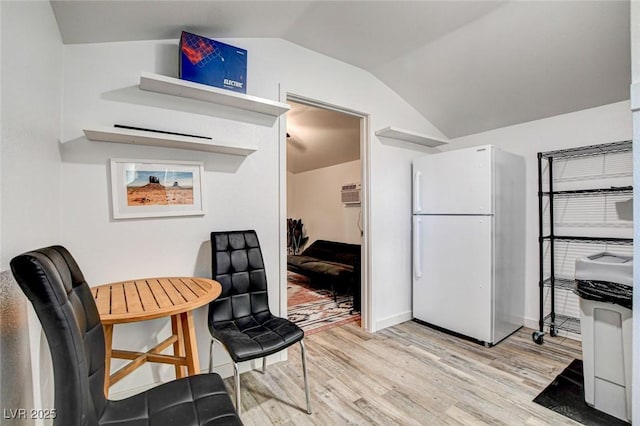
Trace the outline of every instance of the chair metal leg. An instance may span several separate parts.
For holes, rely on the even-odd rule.
[[[211,339],[210,343],[209,360],[209,367],[208,372],[211,373],[213,372],[213,355],[214,343],[214,339]]]
[[[304,381],[307,409],[307,414],[312,414],[311,403],[310,398],[310,394],[308,382],[307,369],[306,365],[305,346],[303,340],[300,340],[301,351],[302,363]]]
[[[266,374],[267,360],[267,358],[265,357],[263,357],[262,368],[262,374]]]
[[[235,394],[236,410],[239,416],[241,413],[241,407],[240,386],[240,375],[239,370],[238,363],[234,363],[234,372],[235,386],[234,384],[235,390]]]

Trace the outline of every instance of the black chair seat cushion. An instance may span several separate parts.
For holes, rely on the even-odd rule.
[[[309,262],[316,262],[319,260],[316,258],[307,256],[299,255],[287,255],[287,263],[296,266],[301,266]]]
[[[304,337],[304,333],[298,326],[286,319],[272,315],[269,311],[266,311],[233,320],[210,323],[209,328],[212,336],[221,342],[227,349],[234,362],[240,362],[266,356],[278,352],[299,341]]]
[[[302,256],[314,258],[318,260],[334,262],[354,266],[360,264],[360,260],[361,246],[358,244],[353,244],[324,240],[317,240],[301,253]]]
[[[99,420],[101,426],[113,425],[124,426],[153,426],[242,425],[230,400],[223,382],[218,374],[203,374],[184,378],[169,382],[123,400],[109,400],[105,410]]]
[[[352,275],[354,269],[352,266],[331,262],[318,261],[316,262],[307,262],[303,264],[303,268],[307,271],[322,275],[329,276],[334,278],[347,277]]]

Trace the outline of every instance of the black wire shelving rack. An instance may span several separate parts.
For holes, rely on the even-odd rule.
[[[575,280],[572,278],[556,276],[555,267],[555,242],[592,243],[596,244],[633,245],[633,238],[622,238],[573,235],[556,235],[554,231],[554,199],[572,197],[592,197],[621,194],[622,195],[633,194],[633,187],[629,186],[602,188],[590,188],[558,191],[554,191],[553,163],[554,159],[568,159],[589,157],[613,153],[628,152],[632,151],[632,141],[621,141],[612,143],[602,144],[538,153],[538,186],[539,232],[539,330],[533,332],[532,337],[535,342],[541,345],[544,341],[545,328],[548,328],[551,336],[556,336],[559,330],[564,330],[580,335],[580,322],[578,318],[556,313],[556,306],[555,293],[557,289],[571,291],[575,289]],[[544,206],[543,199],[548,197],[549,233],[544,234]],[[543,160],[547,160],[548,189],[543,192]],[[544,258],[544,246],[549,243],[549,272],[545,275]],[[545,314],[544,294],[546,290],[550,290],[550,312]]]

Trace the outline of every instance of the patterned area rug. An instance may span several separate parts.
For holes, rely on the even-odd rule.
[[[288,302],[288,319],[294,322],[304,330],[306,335],[312,334],[355,321],[360,322],[360,313],[351,314],[353,302],[351,296],[338,294],[336,303],[333,299],[333,293],[327,289],[319,289],[311,287],[307,277],[288,271],[288,282],[287,286]]]

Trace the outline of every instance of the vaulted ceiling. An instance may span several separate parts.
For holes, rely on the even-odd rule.
[[[365,69],[387,84],[446,135],[452,138],[628,99],[630,80],[630,6],[628,1],[291,1],[114,1],[52,0],[52,5],[64,43],[82,43],[166,39],[178,39],[181,30],[186,29],[212,37],[278,37]]]

